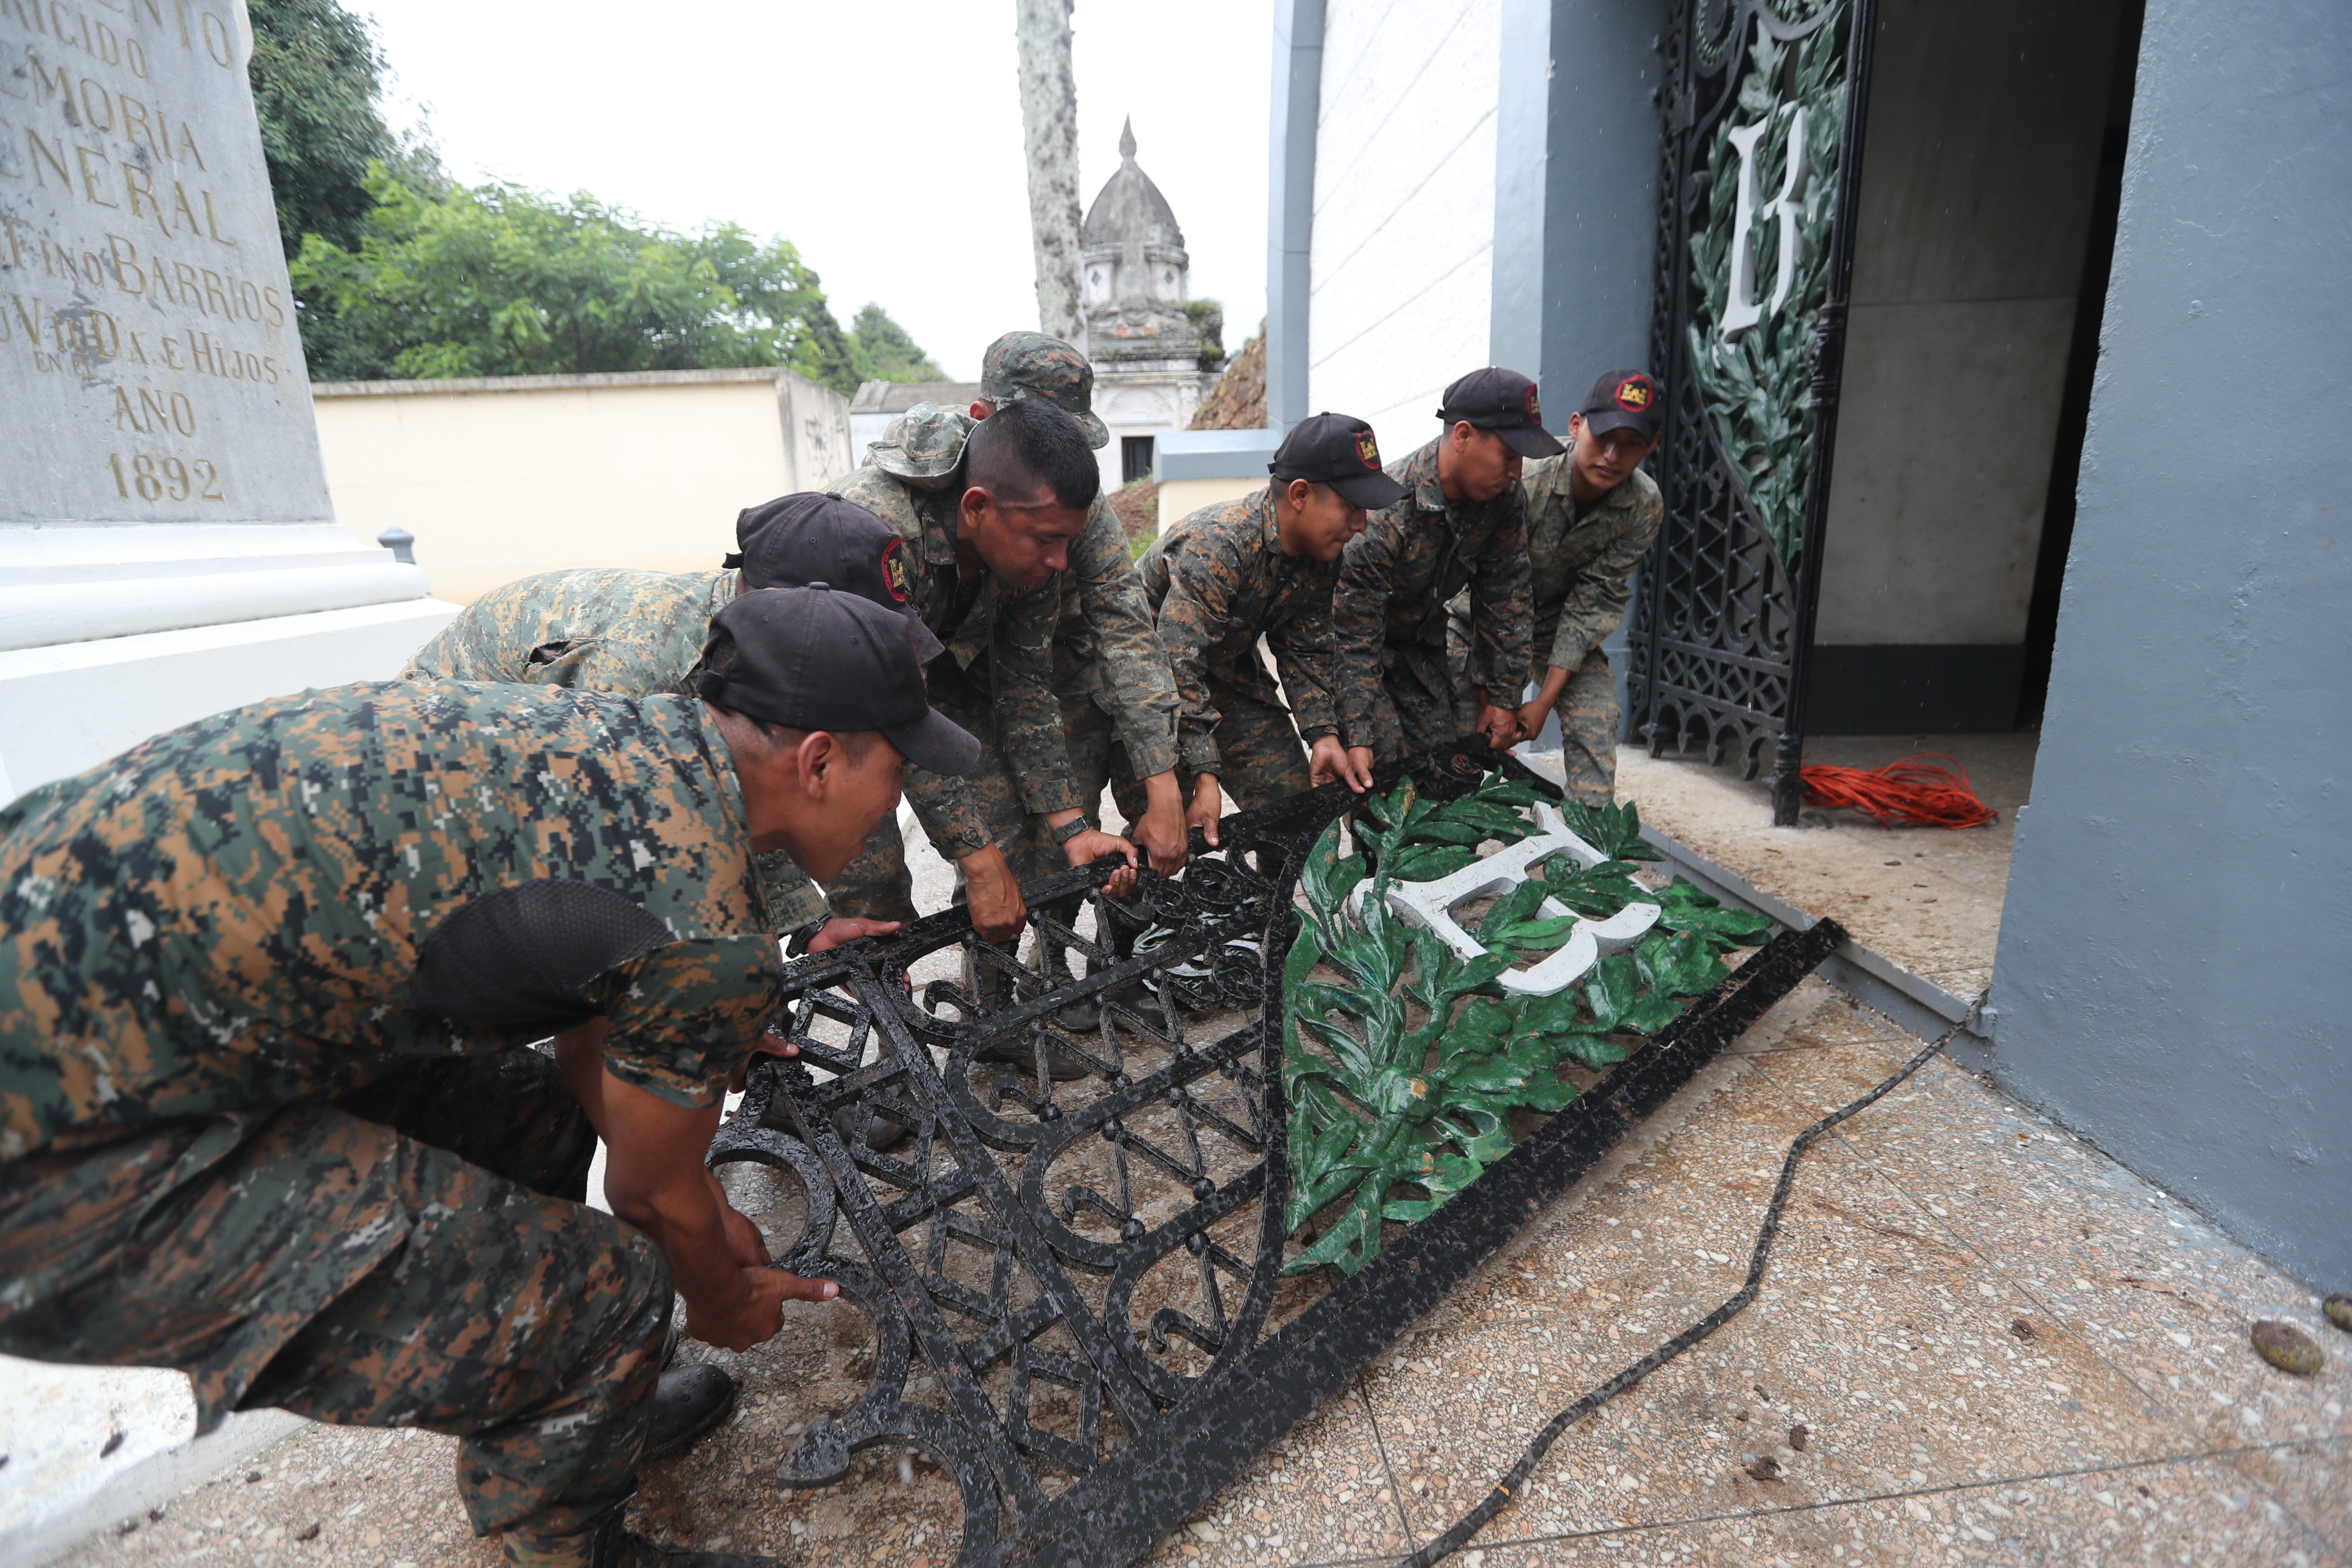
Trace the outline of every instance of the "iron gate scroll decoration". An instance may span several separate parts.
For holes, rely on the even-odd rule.
[[[1744,779],[1757,775],[1768,740],[1774,742],[1774,822],[1796,821],[1809,661],[1819,592],[1850,283],[1875,0],[1676,0],[1664,42],[1664,130],[1650,353],[1667,391],[1664,438],[1653,462],[1665,501],[1662,528],[1643,567],[1633,615],[1629,712],[1653,752],[1704,747],[1711,763],[1736,753]]]
[[[1109,861],[1024,889],[1040,963],[977,940],[961,910],[923,919],[893,939],[861,941],[790,965],[777,1032],[797,1044],[794,1058],[762,1058],[709,1153],[711,1165],[748,1160],[796,1174],[809,1199],[805,1228],[779,1266],[834,1279],[876,1329],[871,1384],[844,1415],[814,1423],[780,1468],[785,1485],[821,1486],[842,1476],[855,1450],[885,1441],[921,1445],[955,1478],[963,1511],[960,1566],[1124,1564],[1148,1549],[1457,1285],[1843,940],[1833,921],[1778,937],[1465,1189],[1270,1334],[1265,1331],[1285,1259],[1287,1173],[1283,1077],[1283,964],[1299,924],[1293,896],[1309,847],[1358,800],[1338,784],[1227,817],[1219,851],[1195,855],[1178,879],[1145,879],[1132,905],[1101,896]],[[1381,773],[1383,790],[1408,771],[1435,789],[1465,789],[1496,768],[1559,794],[1515,760],[1468,739]],[[1150,931],[1160,939],[1125,959],[1045,913],[1055,900],[1083,893],[1106,933]],[[1248,1016],[1215,1038],[1191,1037],[1183,1012],[1221,1006]],[[962,978],[911,987],[908,971],[929,954],[958,954]],[[1082,998],[1102,1008],[1092,1034],[1072,1034],[1058,1015]],[[1147,977],[1186,1006],[1129,1005],[1130,983]],[[912,1130],[879,1150],[867,1134],[879,1117]],[[1052,1051],[1084,1073],[1055,1082]],[[1093,961],[1082,980],[1060,966],[1075,957]]]

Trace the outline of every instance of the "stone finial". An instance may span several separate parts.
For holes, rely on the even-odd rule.
[[[1135,158],[1137,144],[1132,130],[1131,115],[1124,122],[1118,146],[1123,161],[1131,163]]]

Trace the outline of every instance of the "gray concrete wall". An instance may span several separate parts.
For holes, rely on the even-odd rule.
[[[2052,5],[2042,0],[1933,0],[1882,6],[1858,215],[1854,281],[1816,641],[1823,645],[2011,645],[2022,642],[2097,168],[2116,23],[2116,0]]]
[[[2352,525],[2342,434],[2352,423],[2352,311],[2346,308],[2346,237],[2352,220],[2352,10],[2338,0],[2251,0],[2228,7],[2150,0],[2143,37],[2118,237],[2032,803],[2020,817],[1995,974],[1996,1060],[2003,1087],[2069,1123],[2317,1287],[2341,1290],[2352,1278],[2352,1051],[2345,1024],[2352,926]]]
[[[1491,361],[1535,376],[1542,388],[1549,427],[1563,435],[1576,402],[1597,376],[1611,369],[1647,367],[1661,120],[1655,99],[1663,76],[1658,43],[1668,18],[1665,0],[1504,0],[1497,124],[1491,343]]]

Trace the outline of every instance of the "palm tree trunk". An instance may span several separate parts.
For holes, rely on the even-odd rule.
[[[1084,321],[1079,288],[1080,214],[1075,91],[1069,21],[1073,0],[1014,0],[1020,100],[1022,107],[1041,331],[1083,346]]]

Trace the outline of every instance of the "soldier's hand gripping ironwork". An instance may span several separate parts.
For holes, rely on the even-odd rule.
[[[966,901],[975,932],[985,942],[1001,942],[1019,935],[1027,916],[1027,909],[1009,863],[1001,849],[992,845],[959,860],[966,879]]]
[[[1152,775],[1143,781],[1148,805],[1143,815],[1129,826],[1135,844],[1148,858],[1151,868],[1161,876],[1171,877],[1182,871],[1188,850],[1188,827],[1198,825],[1197,814],[1188,818],[1173,770]]]
[[[1139,858],[1134,843],[1090,826],[1080,811],[1074,810],[1048,815],[1045,819],[1050,828],[1064,832],[1075,825],[1076,831],[1060,838],[1060,846],[1072,868],[1082,868],[1105,856],[1120,855],[1128,864],[1113,873],[1104,890],[1115,897],[1126,897],[1133,891]]]

